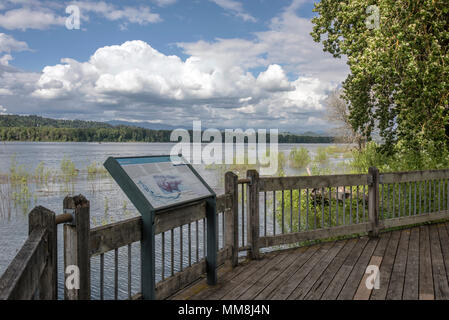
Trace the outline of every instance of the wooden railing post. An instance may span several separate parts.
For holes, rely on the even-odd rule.
[[[380,177],[378,168],[372,167],[369,170],[368,201],[368,211],[369,219],[371,223],[371,229],[369,233],[369,237],[377,237],[379,234],[379,177]]]
[[[247,225],[248,229],[248,242],[250,249],[248,254],[249,258],[255,260],[259,259],[259,194],[259,173],[255,170],[249,170],[247,173],[247,177],[250,181],[250,182],[247,188],[247,197],[248,205],[247,203],[248,221]]]
[[[90,224],[90,206],[89,202],[83,195],[73,197],[65,197],[63,205],[64,213],[70,213],[75,217],[72,223],[64,225],[64,262],[65,278],[64,295],[66,300],[90,300],[90,263],[89,246]],[[79,274],[79,289],[68,287],[68,284],[73,286],[75,279],[72,277],[77,276],[72,269],[74,266],[78,268]],[[66,268],[71,267],[70,270]]]
[[[231,172],[227,172],[225,176],[225,191],[226,195],[231,195],[232,202],[230,207],[226,210],[225,215],[225,245],[232,248],[232,251],[230,261],[233,268],[238,265],[239,240],[238,225],[238,176]]]
[[[55,214],[49,210],[43,207],[36,207],[29,213],[29,236],[36,228],[41,228],[46,229],[47,235],[47,243],[48,253],[47,263],[43,271],[39,281],[38,292],[36,292],[36,298],[40,300],[57,300],[57,227],[55,221]]]

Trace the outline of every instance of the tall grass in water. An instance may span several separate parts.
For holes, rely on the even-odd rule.
[[[289,161],[290,167],[297,169],[303,169],[307,167],[310,163],[311,162],[311,158],[308,150],[307,149],[302,147],[298,149],[295,146],[291,151],[289,155]]]
[[[74,192],[74,182],[77,177],[78,177],[79,171],[80,170],[77,170],[73,161],[69,159],[64,156],[63,161],[62,159],[60,167],[61,173],[61,177],[64,184],[63,187],[63,192],[67,193]]]

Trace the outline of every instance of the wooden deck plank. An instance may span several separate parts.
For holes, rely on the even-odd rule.
[[[296,288],[288,298],[288,300],[302,300],[329,265],[338,253],[339,253],[346,243],[346,241],[337,241],[334,245],[322,259],[318,263],[308,275],[306,279]]]
[[[354,300],[369,300],[371,294],[374,289],[370,289],[366,286],[366,282],[371,274],[366,272],[368,266],[376,266],[379,270],[380,274],[380,267],[382,263],[382,260],[388,245],[389,239],[390,241],[391,232],[387,232],[389,233],[384,233],[380,234],[379,238],[379,242],[378,242],[375,250],[363,272],[362,278],[359,283],[355,293],[353,297]],[[380,276],[378,275],[378,276],[380,280]]]
[[[313,246],[274,252],[262,255],[262,260],[247,261],[233,269],[225,266],[219,270],[219,285],[210,288],[203,279],[174,295],[171,299],[226,299],[233,300],[270,299],[306,299],[310,300],[325,299],[349,299],[362,300],[403,299],[407,300],[426,299],[438,299],[449,300],[449,222],[443,224],[417,227],[384,233],[377,239],[365,237],[320,244]],[[366,267],[371,264],[380,266],[380,290],[366,289]]]
[[[216,286],[210,287],[208,289],[201,292],[192,298],[194,300],[219,300],[237,285],[242,281],[258,270],[261,267],[270,261],[276,258],[279,253],[277,252],[274,254],[264,256],[261,260],[254,261],[250,261],[241,272],[224,280],[222,279]]]
[[[384,256],[389,243],[390,238],[392,233],[390,232],[386,232],[388,233],[381,233],[379,237],[380,237],[380,239],[373,254],[373,256],[381,257],[383,258]]]
[[[419,232],[419,228],[413,228],[411,231],[409,245],[405,278],[404,285],[403,300],[418,300],[419,296],[419,239],[420,239]]]
[[[382,263],[383,258],[391,236],[391,232],[383,233],[380,235],[380,239],[372,256],[369,262],[369,266],[375,266],[379,269],[378,279],[380,279],[380,267]],[[354,300],[369,300],[373,290],[376,290],[376,288],[370,289],[367,287],[366,282],[371,273],[366,273],[365,269],[365,273],[354,296]]]
[[[434,300],[435,295],[434,294],[433,281],[430,243],[429,230],[428,226],[420,226],[420,252],[419,287],[419,300]]]
[[[257,296],[277,278],[278,278],[283,271],[289,268],[298,258],[300,256],[306,252],[307,247],[303,247],[289,253],[287,257],[281,262],[277,264],[273,267],[262,277],[257,280],[248,290],[238,297],[238,300],[252,300]]]
[[[323,300],[335,300],[338,296],[341,290],[360,256],[369,240],[366,236],[363,238],[359,239],[357,243],[341,267],[337,273],[327,289],[324,293],[322,297]]]
[[[325,271],[320,277],[309,291],[305,297],[306,300],[319,300],[324,292],[328,287],[335,275],[343,264],[347,257],[350,253],[359,239],[349,239],[343,248],[332,261],[328,267]]]
[[[342,289],[337,298],[339,300],[352,300],[366,271],[366,269],[371,258],[379,241],[378,237],[369,240],[363,251],[352,270]]]
[[[213,291],[218,288],[209,286],[208,286],[206,277],[192,285],[184,289],[169,299],[174,300],[188,300],[193,299],[195,300],[200,299],[204,299]],[[246,269],[248,262],[243,262],[234,268],[226,266],[219,269],[218,286],[220,286],[224,283],[235,277]]]
[[[319,248],[319,246],[312,246],[307,248],[307,250],[299,256],[291,266],[286,269],[272,282],[259,293],[255,298],[255,300],[266,300],[270,296],[273,291],[292,275],[295,271],[303,266],[313,255]]]
[[[380,277],[379,273],[377,274],[377,278],[374,278],[374,283],[370,283],[370,284],[375,286],[372,288],[368,287],[367,283],[369,276],[370,278],[373,274],[374,275],[372,270],[368,270],[371,272],[365,272],[360,282],[356,292],[353,298],[353,300],[369,300],[370,297],[373,290],[376,289],[377,282],[379,281]],[[375,256],[373,255],[370,260],[369,262],[369,266],[374,266],[378,268],[378,270],[380,270],[380,266],[383,258],[379,256]],[[372,281],[372,279],[369,280]]]
[[[310,259],[310,260],[299,269],[295,272],[276,290],[268,297],[268,299],[275,300],[286,300],[288,297],[295,289],[304,279],[319,261],[325,254],[327,254],[334,244],[335,243],[324,243],[318,250]]]
[[[449,288],[446,273],[439,236],[438,227],[437,225],[431,225],[430,228],[431,253],[432,259],[432,268],[434,284],[435,296],[436,300],[449,300]]]
[[[282,252],[276,258],[269,261],[265,264],[261,266],[253,273],[247,277],[236,286],[230,291],[220,299],[227,300],[234,300],[244,293],[261,278],[264,277],[267,272],[273,267],[283,262],[290,254]]]
[[[391,235],[383,258],[380,270],[380,288],[377,290],[375,290],[371,293],[370,300],[385,300],[387,293],[393,266],[401,233],[400,231],[394,231]]]
[[[408,248],[410,236],[410,230],[406,229],[402,230],[397,252],[392,271],[389,285],[386,298],[388,300],[401,300],[403,292],[406,268],[407,262]]]

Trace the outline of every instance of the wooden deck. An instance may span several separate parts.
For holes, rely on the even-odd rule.
[[[377,240],[366,237],[352,239],[269,253],[262,256],[261,260],[243,263],[234,269],[222,268],[219,272],[219,285],[209,288],[202,280],[178,293],[171,299],[214,300],[256,300],[260,299],[289,300],[311,299],[316,300],[368,300],[394,300],[398,299],[417,300],[449,300],[449,223],[436,224],[384,233]],[[366,270],[369,265],[376,265],[380,267],[380,289],[368,290],[365,284]]]

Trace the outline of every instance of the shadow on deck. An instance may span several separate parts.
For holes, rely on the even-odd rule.
[[[418,300],[449,300],[449,222],[383,233],[377,238],[372,239],[365,237],[326,243],[311,246],[268,253],[257,261],[248,261],[233,269],[225,267],[219,270],[219,282],[217,286],[208,287],[205,280],[200,280],[170,298],[176,300],[256,300],[260,299],[289,300],[336,300],[393,300],[397,299]],[[366,273],[368,266],[378,266],[380,270],[380,289],[369,290],[365,283],[370,274]]]

